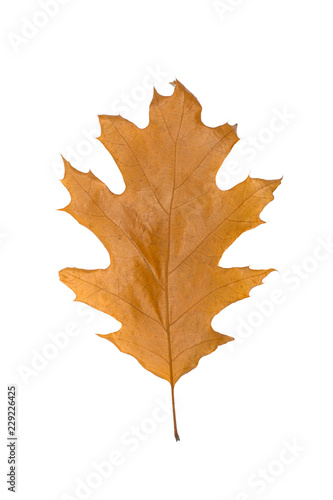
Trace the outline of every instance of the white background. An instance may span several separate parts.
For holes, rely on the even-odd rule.
[[[18,499],[48,500],[81,498],[129,500],[133,498],[213,500],[292,499],[332,498],[332,476],[333,418],[332,395],[332,305],[333,249],[322,244],[332,237],[332,87],[332,6],[330,0],[227,0],[216,7],[212,0],[140,0],[80,0],[65,1],[51,17],[36,0],[1,1],[1,215],[0,219],[1,313],[1,498],[13,498],[6,490],[7,457],[6,440],[6,385],[18,384]],[[118,193],[124,188],[116,165],[97,140],[86,141],[86,133],[99,136],[97,114],[123,114],[142,128],[147,125],[154,73],[158,92],[171,95],[170,82],[176,77],[198,98],[203,107],[202,121],[209,126],[237,122],[241,139],[216,178],[224,190],[248,175],[270,179],[284,177],[272,203],[261,214],[268,223],[241,236],[223,256],[222,265],[277,269],[244,300],[230,307],[213,320],[214,328],[237,338],[200,361],[199,366],[175,385],[180,443],[174,441],[171,419],[157,403],[171,400],[169,384],[144,370],[136,360],[94,334],[117,330],[117,321],[86,306],[79,310],[72,291],[58,281],[58,270],[68,266],[95,268],[108,266],[109,256],[98,239],[65,213],[55,211],[69,202],[69,194],[61,183],[60,152],[71,161],[71,150],[83,153],[76,159],[79,170],[91,170]],[[117,449],[123,458],[106,479],[96,475],[95,465],[107,460]],[[276,113],[288,113],[287,123],[272,121]],[[51,337],[60,332],[64,347],[58,349]],[[238,174],[230,174],[230,161],[238,167]],[[248,141],[260,141],[248,151]],[[271,302],[271,294],[279,297],[279,304]],[[288,446],[297,446],[294,455],[287,451]],[[139,426],[141,438],[132,438]]]

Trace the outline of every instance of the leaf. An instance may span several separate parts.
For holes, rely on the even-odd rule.
[[[172,96],[161,96],[155,91],[151,105],[149,126],[141,129],[120,116],[100,115],[101,135],[99,139],[117,163],[124,177],[126,189],[122,195],[113,194],[94,174],[77,171],[65,160],[65,176],[62,182],[71,193],[71,203],[63,209],[97,236],[110,254],[111,264],[107,269],[88,270],[68,267],[60,272],[61,281],[75,291],[76,299],[116,318],[123,325],[119,331],[101,336],[116,345],[119,350],[135,357],[144,368],[171,383],[175,436],[178,441],[174,400],[174,386],[180,377],[196,367],[200,359],[234,338],[212,330],[211,321],[214,316],[230,304],[249,296],[249,291],[263,280],[272,270],[253,270],[248,267],[225,269],[218,266],[222,254],[242,233],[263,223],[258,214],[273,198],[273,192],[281,181],[249,178],[227,191],[220,191],[216,185],[215,176],[222,163],[238,139],[235,126],[227,124],[214,128],[206,127],[201,120],[201,106],[195,97],[179,82],[174,82],[175,90]]]

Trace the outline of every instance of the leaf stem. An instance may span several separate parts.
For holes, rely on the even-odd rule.
[[[174,389],[174,385],[171,385],[172,399],[173,416],[174,430],[174,434],[176,441],[179,441],[180,439],[178,434],[176,416],[175,406]]]

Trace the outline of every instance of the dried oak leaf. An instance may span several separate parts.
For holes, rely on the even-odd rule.
[[[110,254],[111,264],[107,269],[88,270],[75,268],[66,268],[60,272],[61,281],[75,292],[76,299],[114,317],[122,323],[120,331],[100,336],[112,342],[122,351],[135,357],[143,367],[171,383],[175,436],[178,441],[174,401],[174,386],[180,377],[196,367],[200,358],[233,339],[212,329],[211,321],[214,316],[230,304],[249,296],[249,291],[263,280],[272,270],[253,270],[248,267],[222,268],[217,265],[224,251],[244,232],[263,223],[258,215],[273,198],[273,192],[281,181],[249,178],[227,191],[220,191],[215,182],[216,173],[238,138],[235,127],[227,124],[213,128],[205,126],[201,120],[201,106],[197,99],[177,80],[172,96],[162,96],[155,91],[150,107],[150,124],[143,130],[120,116],[100,115],[101,135],[99,139],[115,160],[124,177],[126,188],[122,195],[113,194],[93,173],[83,173],[73,168],[65,161],[65,176],[62,182],[71,193],[71,202],[64,210],[89,229],[98,237]]]

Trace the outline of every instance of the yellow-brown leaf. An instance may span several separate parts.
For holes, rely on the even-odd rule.
[[[66,161],[63,183],[71,194],[71,202],[64,210],[89,229],[99,238],[110,254],[111,264],[107,269],[90,270],[67,268],[60,272],[60,279],[76,293],[76,299],[112,316],[123,324],[119,331],[103,336],[124,352],[132,355],[148,370],[170,382],[174,401],[174,385],[181,376],[196,367],[200,358],[233,339],[211,329],[212,317],[229,305],[248,296],[251,289],[261,283],[272,270],[252,270],[248,267],[225,269],[218,266],[222,254],[242,233],[263,223],[258,215],[273,198],[273,192],[281,181],[248,178],[228,191],[218,190],[214,176],[237,140],[236,127],[227,124],[214,128],[206,127],[201,120],[201,106],[195,97],[179,82],[175,82],[175,90],[171,96],[161,96],[155,91],[151,105],[149,125],[142,130],[120,116],[100,116],[101,132],[100,140],[119,166],[127,188],[121,196],[113,194],[94,174],[78,172]]]

